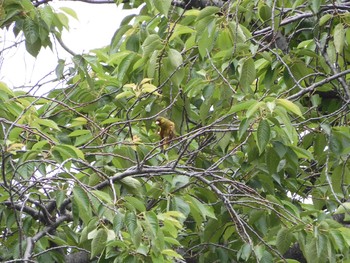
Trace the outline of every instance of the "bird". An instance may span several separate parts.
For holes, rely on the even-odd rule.
[[[160,127],[160,131],[159,129],[158,133],[161,139],[161,147],[163,150],[167,148],[169,145],[172,139],[175,138],[175,123],[168,119],[163,117],[157,117],[156,121],[155,123]]]

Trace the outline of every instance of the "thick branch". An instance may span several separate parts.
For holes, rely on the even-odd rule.
[[[343,71],[322,80],[318,82],[317,82],[310,86],[304,89],[303,89],[297,93],[287,97],[288,100],[292,100],[297,99],[304,95],[305,94],[314,90],[318,87],[329,82],[345,75],[350,74],[350,69]]]

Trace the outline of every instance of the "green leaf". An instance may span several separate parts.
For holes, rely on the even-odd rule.
[[[87,194],[86,193],[81,187],[77,186],[73,188],[73,194],[74,202],[77,206],[74,208],[73,206],[73,210],[77,210],[74,212],[77,213],[82,220],[86,223],[90,221],[91,217],[91,212],[90,201]]]
[[[23,32],[25,36],[27,43],[29,43],[31,45],[35,44],[39,38],[38,25],[29,17],[24,20],[23,28]]]
[[[164,47],[160,38],[157,34],[152,34],[147,37],[142,46],[143,50],[143,54],[144,56],[148,56],[156,50],[160,50]]]
[[[237,259],[242,259],[246,261],[248,260],[252,252],[252,248],[251,245],[246,243],[246,244],[243,245],[240,249],[237,254]]]
[[[153,3],[156,8],[159,12],[167,17],[169,10],[170,9],[172,0],[160,0],[162,1],[157,0],[153,0]]]
[[[231,140],[232,134],[230,133],[217,133],[217,137],[219,141],[218,140],[218,144],[222,151],[225,152],[226,150],[226,148],[229,144]]]
[[[345,39],[345,32],[344,27],[342,23],[340,23],[336,25],[334,29],[334,43],[335,49],[337,53],[342,53],[343,51]]]
[[[60,129],[56,123],[52,120],[46,119],[40,119],[38,118],[34,121],[36,122],[40,125],[48,127],[58,131],[60,131]]]
[[[124,218],[125,218],[123,214],[119,213],[117,213],[114,218],[113,221],[113,227],[114,231],[118,234],[121,229],[123,228],[124,224]]]
[[[67,136],[71,137],[75,137],[88,134],[92,133],[88,130],[76,130],[72,132]]]
[[[289,147],[291,147],[296,154],[297,154],[298,158],[302,158],[306,159],[310,161],[314,159],[312,154],[308,151],[304,149],[297,146],[290,145],[292,146]]]
[[[77,158],[84,159],[84,155],[82,151],[75,147],[71,145],[57,145],[51,148],[53,153],[55,151],[59,153],[63,160],[65,160],[71,158]]]
[[[239,129],[238,132],[238,138],[240,141],[245,134],[247,130],[251,124],[251,120],[246,118],[244,118],[240,123]]]
[[[251,105],[248,109],[246,113],[246,117],[249,118],[253,116],[259,109],[266,106],[266,103],[262,101],[260,101],[256,103]]]
[[[133,64],[134,59],[136,56],[136,55],[132,53],[128,55],[121,61],[121,62],[118,67],[117,76],[118,74],[118,80],[123,81],[125,77],[128,73]]]
[[[143,202],[140,200],[134,197],[130,196],[126,196],[125,198],[124,196],[124,200],[125,200],[134,208],[140,212],[142,212],[146,211],[146,206],[145,208],[144,202]]]
[[[219,12],[220,10],[221,9],[215,6],[208,6],[206,7],[200,11],[200,12],[197,18],[197,21],[202,20],[200,19],[206,18],[210,16]]]
[[[115,33],[112,39],[111,46],[111,50],[115,51],[116,50],[120,47],[121,44],[123,39],[122,38],[126,32],[132,28],[132,26],[130,25],[123,25],[125,26],[121,26]]]
[[[128,230],[130,234],[134,233],[137,227],[137,218],[135,213],[133,212],[127,212],[125,216],[125,225],[126,225]]]
[[[270,20],[271,20],[272,11],[270,7],[269,6],[265,4],[261,4],[260,6],[259,4],[258,13],[261,21],[264,22]]]
[[[2,92],[13,97],[15,96],[14,92],[8,87],[6,83],[0,81],[0,96],[2,98],[7,98],[5,99],[9,98],[6,96],[6,97],[2,95],[1,94]]]
[[[255,100],[247,100],[249,101],[240,102],[237,104],[233,105],[229,111],[228,110],[228,114],[230,114],[238,112],[245,110],[246,110],[252,106],[254,104],[259,103]]]
[[[157,236],[159,229],[159,224],[158,219],[156,215],[153,211],[147,211],[145,215],[146,215],[146,222],[148,223],[153,235],[156,236]]]
[[[65,64],[65,60],[61,59],[58,60],[58,65],[57,65],[55,70],[56,76],[58,80],[63,78],[64,74],[63,76]]]
[[[321,5],[321,1],[323,0],[308,0],[310,7],[311,5],[311,9],[315,15],[316,14],[320,11],[319,10]]]
[[[105,246],[107,239],[107,232],[105,228],[100,228],[97,232],[91,243],[91,255],[90,257],[91,259],[95,257],[100,255],[105,248]]]
[[[319,26],[322,26],[334,16],[330,14],[326,14],[322,16],[319,21]]]
[[[139,189],[141,188],[141,184],[137,179],[130,177],[125,177],[120,180],[120,182],[134,189]]]
[[[256,78],[256,73],[254,61],[250,56],[249,58],[245,59],[244,59],[242,67],[241,65],[240,76],[240,80],[239,80],[241,88],[246,92],[251,92],[251,90],[250,86],[252,83]]]
[[[161,253],[164,255],[165,255],[175,258],[179,259],[183,259],[183,257],[179,254],[173,250],[169,249],[165,249],[164,251],[163,249]]]
[[[345,202],[341,204],[334,213],[335,214],[343,214],[348,213],[349,210],[350,212],[350,202]]]
[[[285,99],[276,99],[276,104],[281,106],[286,109],[286,110],[295,114],[304,119],[304,117],[299,107],[295,104],[289,100]]]
[[[102,201],[104,201],[104,203],[112,205],[113,204],[113,200],[109,194],[99,190],[92,190],[91,193]]]
[[[60,7],[59,9],[63,11],[64,12],[77,20],[78,20],[78,17],[75,11],[72,9],[68,7]]]
[[[174,49],[169,49],[168,54],[168,56],[172,65],[176,68],[180,66],[181,64],[182,66],[183,60],[181,53]]]
[[[266,119],[262,119],[259,123],[259,125],[257,131],[257,145],[259,150],[259,154],[260,154],[264,151],[266,146],[270,139],[270,126],[267,120]]]
[[[181,24],[176,24],[175,28],[172,35],[171,36],[169,40],[171,41],[175,39],[177,37],[184,34],[191,34],[196,32],[195,30],[188,26],[180,25]]]
[[[43,20],[46,24],[48,28],[51,28],[54,18],[54,14],[52,9],[49,5],[45,5],[44,7],[39,9],[40,15]]]
[[[49,142],[47,140],[44,140],[40,141],[36,143],[33,145],[32,150],[39,150],[39,151],[43,150],[44,146],[49,145]]]
[[[187,201],[191,207],[199,212],[201,212],[200,213],[204,220],[205,219],[208,217],[215,219],[216,219],[216,217],[212,207],[202,203],[196,198],[189,195],[187,195],[186,198]]]
[[[276,246],[278,250],[281,254],[283,254],[288,250],[290,246],[292,241],[293,235],[289,229],[282,227],[278,232],[276,238]]]
[[[215,21],[212,21],[211,27],[208,26],[211,24],[207,24],[207,28],[204,31],[200,32],[200,36],[198,40],[198,50],[202,58],[204,58],[206,57],[208,52],[211,52],[213,46],[214,38],[215,37],[214,34],[210,34],[208,27],[209,28],[213,28],[213,26],[215,23]]]

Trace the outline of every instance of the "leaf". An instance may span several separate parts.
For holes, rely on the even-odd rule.
[[[118,213],[117,213],[114,218],[113,221],[113,227],[114,231],[118,234],[121,229],[123,228],[124,224],[124,218],[125,218],[124,214]]]
[[[72,158],[77,158],[84,159],[84,155],[82,151],[79,149],[71,145],[57,145],[52,148],[52,152],[56,151],[59,153],[63,160],[69,159]]]
[[[257,131],[257,144],[259,151],[260,156],[261,154],[265,149],[266,146],[270,139],[270,126],[267,120],[266,119],[262,119],[259,123],[259,125]]]
[[[47,140],[44,140],[40,141],[36,143],[33,145],[32,150],[39,150],[39,151],[43,150],[44,146],[49,145],[49,142]]]
[[[13,97],[15,96],[12,90],[8,87],[6,83],[2,82],[0,82],[0,96],[2,98],[6,98],[7,101],[8,97],[6,95],[6,97],[2,95],[1,94],[2,92]]]
[[[286,109],[286,110],[295,114],[304,119],[304,117],[300,109],[297,105],[290,101],[286,99],[277,99],[276,102],[276,104],[281,106]]]
[[[132,54],[128,54],[121,62],[118,67],[117,76],[118,76],[118,80],[123,81],[128,72],[131,71],[128,69],[132,66],[134,59],[136,56],[135,54],[131,53]]]
[[[169,10],[170,9],[172,0],[153,0],[153,3],[156,8],[159,12],[167,17]]]
[[[202,203],[196,198],[189,195],[187,195],[186,198],[187,201],[190,205],[193,208],[199,212],[201,212],[200,213],[204,220],[205,219],[208,217],[215,219],[216,219],[216,217],[214,211],[213,212],[213,207],[206,205]]]
[[[302,158],[306,159],[310,161],[314,159],[311,153],[308,151],[304,149],[297,146],[290,145],[292,146],[289,147],[291,147],[296,154],[297,154],[298,158]]]
[[[250,119],[244,118],[240,123],[238,132],[237,137],[238,135],[238,140],[241,140],[242,138],[245,134],[251,123],[251,120]]]
[[[333,17],[331,14],[326,14],[322,16],[319,21],[319,26],[322,26]]]
[[[148,83],[146,83],[142,85],[141,89],[143,93],[150,93],[160,96],[160,95],[157,91],[157,87],[155,85]]]
[[[44,7],[39,9],[40,15],[43,20],[46,24],[48,28],[51,28],[54,17],[54,14],[52,9],[49,5],[45,5]]]
[[[164,255],[165,255],[175,258],[179,259],[183,259],[183,257],[179,254],[173,250],[169,249],[165,249],[164,251],[163,249],[161,253]]]
[[[56,123],[52,120],[46,119],[39,119],[39,118],[34,121],[36,122],[40,125],[48,127],[58,131],[60,131],[60,129]]]
[[[147,72],[148,76],[153,77],[155,77],[155,73],[157,69],[157,65],[158,57],[160,51],[158,50],[154,50],[149,59],[147,65]]]
[[[107,240],[107,230],[106,232],[105,228],[100,228],[97,232],[91,243],[91,255],[90,257],[91,259],[99,255],[100,255],[105,248],[105,244]]]
[[[167,243],[171,244],[172,245],[181,246],[181,244],[176,238],[170,237],[164,237],[164,241]]]
[[[73,195],[74,201],[73,203],[77,205],[73,207],[73,213],[76,213],[83,221],[85,223],[89,222],[91,218],[91,213],[90,202],[88,196],[84,190],[81,187],[77,186],[73,188]]]
[[[58,62],[58,64],[55,69],[56,76],[58,80],[62,79],[64,75],[63,76],[65,64],[65,60],[61,59],[59,59]]]
[[[311,5],[311,9],[315,15],[316,14],[319,12],[319,11],[321,3],[321,0],[308,0],[310,7]]]
[[[250,86],[252,83],[256,78],[256,73],[254,61],[251,57],[249,57],[243,61],[243,64],[240,71],[240,78],[239,82],[242,89],[246,92],[250,92],[251,90]]]
[[[143,50],[143,54],[144,56],[148,56],[156,50],[159,50],[163,48],[163,45],[160,38],[157,34],[152,34],[148,36],[147,37],[142,46]]]
[[[134,212],[127,212],[125,216],[125,225],[126,225],[128,230],[130,234],[134,233],[137,227],[137,220],[136,216]]]
[[[105,202],[103,203],[109,204],[113,204],[113,201],[110,195],[102,191],[98,190],[92,190],[91,193],[98,198],[103,201]]]
[[[215,6],[208,6],[206,7],[200,11],[199,16],[198,14],[197,21],[198,21],[204,18],[208,18],[207,17],[217,13],[220,11],[220,8]]]
[[[183,59],[181,53],[174,49],[169,49],[168,54],[169,59],[171,63],[175,68],[179,67],[183,63]]]
[[[238,112],[245,110],[249,108],[254,104],[259,103],[255,100],[247,100],[249,101],[240,102],[232,106],[230,110],[229,109],[228,114],[230,114]]]
[[[214,38],[214,34],[210,34],[210,33],[207,28],[206,30],[202,31],[203,32],[199,31],[200,36],[198,40],[198,50],[202,58],[204,58],[206,57],[208,52],[211,52],[213,46]],[[213,22],[212,20],[212,24],[215,24],[214,20]],[[209,26],[209,25],[210,24],[206,25]]]
[[[137,179],[130,177],[127,177],[123,178],[119,181],[126,185],[134,189],[139,189],[141,188],[141,184]]]
[[[23,32],[25,36],[27,43],[31,45],[35,44],[39,38],[38,26],[37,25],[31,18],[27,17],[24,21],[23,28]]]
[[[78,17],[75,11],[72,9],[68,7],[60,7],[59,9],[63,11],[64,12],[77,20],[78,20]]]
[[[140,212],[145,212],[146,210],[146,206],[145,208],[144,202],[143,202],[140,200],[134,197],[130,196],[126,196],[125,198],[124,196],[124,200],[125,200],[134,208]]]
[[[87,119],[83,117],[76,117],[78,118],[74,118],[72,122],[69,125],[68,123],[68,127],[71,127],[69,128],[73,127],[85,125],[87,124]]]
[[[265,4],[261,4],[260,6],[259,4],[258,12],[260,20],[263,22],[270,20],[271,20],[271,16],[272,12],[271,8],[267,5]]]
[[[278,250],[281,254],[284,254],[289,248],[291,244],[293,236],[290,230],[286,228],[282,227],[278,232],[276,238],[276,246]]]
[[[172,34],[169,40],[171,41],[175,39],[177,37],[184,34],[191,34],[196,32],[195,30],[187,26],[182,25],[178,24],[176,24],[175,29],[174,29]]]
[[[348,213],[350,210],[350,202],[345,202],[341,204],[334,213],[335,214],[341,214]]]
[[[157,236],[159,229],[159,224],[158,219],[156,215],[153,211],[147,211],[145,215],[146,215],[146,221],[149,225],[152,232],[154,236]]]
[[[117,50],[121,44],[123,39],[122,38],[126,32],[132,28],[132,26],[130,25],[123,25],[116,31],[112,39],[111,46],[111,50]]]
[[[340,23],[336,25],[334,29],[334,43],[335,49],[337,53],[342,53],[343,51],[345,39],[345,32],[344,27],[342,23]]]
[[[256,103],[251,105],[248,109],[246,113],[246,117],[249,118],[253,116],[256,112],[257,111],[262,107],[266,106],[266,103],[262,101]]]
[[[219,147],[221,148],[222,152],[225,152],[226,150],[226,148],[229,144],[231,140],[232,134],[230,133],[217,133],[218,143]]]
[[[88,130],[76,130],[72,132],[67,136],[71,137],[75,137],[88,134],[92,133]]]

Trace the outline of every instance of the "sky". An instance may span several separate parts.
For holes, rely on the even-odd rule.
[[[138,10],[123,10],[114,4],[90,4],[74,1],[54,1],[49,4],[57,11],[61,7],[68,7],[74,10],[77,14],[79,21],[69,16],[70,24],[70,30],[63,33],[62,37],[63,41],[70,49],[79,54],[86,53],[90,50],[96,48],[100,48],[109,44],[113,35],[118,28],[123,17],[132,13],[136,13]],[[52,51],[50,48],[42,49],[36,59],[25,51],[24,43],[16,48],[10,49],[4,52],[0,58],[0,81],[4,82],[11,88],[15,89],[19,88],[23,89],[24,86],[30,86],[35,84],[49,73],[55,70],[58,59],[66,59],[72,56],[58,46],[54,47]],[[11,30],[10,31],[0,30],[0,50],[14,42],[15,38]],[[48,81],[54,78],[54,73],[44,79]]]

